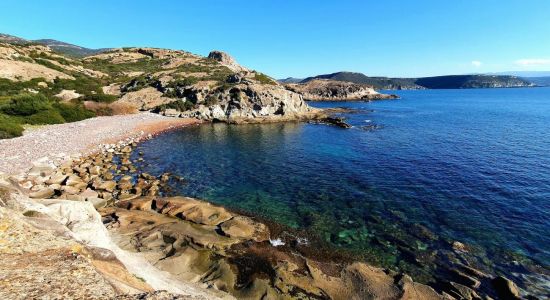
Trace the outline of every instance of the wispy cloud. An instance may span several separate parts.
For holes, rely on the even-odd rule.
[[[516,61],[515,60],[515,64],[521,66],[527,67],[530,66],[537,66],[550,65],[550,59],[520,59]]]
[[[479,67],[483,64],[481,63],[483,62],[475,60],[470,63],[475,67]]]

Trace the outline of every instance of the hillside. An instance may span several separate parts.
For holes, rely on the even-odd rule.
[[[308,107],[299,94],[289,91],[274,80],[259,72],[238,65],[233,58],[223,52],[212,51],[207,58],[184,51],[152,48],[130,48],[112,49],[83,58],[78,58],[57,52],[50,47],[4,35],[2,40],[10,40],[10,43],[0,43],[0,138],[21,135],[23,124],[47,124],[69,122],[97,115],[109,115],[136,112],[140,110],[149,110],[168,115],[237,123],[246,122],[263,122],[296,119],[309,116],[316,111]],[[67,44],[60,44],[56,42],[55,47],[72,48]]]
[[[367,100],[365,101],[377,100],[394,99],[399,98],[395,95],[383,94],[375,91],[373,87],[369,85],[349,82],[323,79],[316,79],[303,83],[291,83],[285,84],[285,87],[290,90],[301,94],[306,99],[312,101],[344,101]]]
[[[526,87],[535,86],[537,85],[525,79],[519,77],[506,75],[453,75],[417,78],[400,78],[378,77],[370,77],[361,73],[345,72],[339,72],[335,73],[309,77],[301,81],[303,83],[316,79],[325,79],[351,82],[361,84],[367,84],[379,89],[452,89],[475,88],[494,88],[517,87]]]
[[[325,79],[339,81],[343,81],[355,83],[360,84],[366,84],[372,86],[377,89],[421,89],[425,88],[414,83],[414,79],[400,78],[376,77],[370,77],[365,75],[361,73],[351,72],[338,72],[336,73],[320,75],[306,78],[300,82],[305,83],[317,79]]]
[[[60,53],[70,56],[79,58],[97,54],[108,50],[110,50],[106,48],[102,49],[92,49],[79,46],[59,41],[51,39],[41,39],[37,40],[33,40],[32,42],[48,46],[53,50]]]
[[[0,33],[0,42],[9,44],[20,45],[26,45],[35,44],[48,46],[54,51],[71,57],[80,58],[100,53],[108,50],[107,48],[103,49],[91,49],[68,43],[67,43],[52,39],[47,39],[29,40],[14,36]]]

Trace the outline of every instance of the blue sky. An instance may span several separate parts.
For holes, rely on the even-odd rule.
[[[519,70],[550,70],[550,0],[475,0],[449,1],[437,0],[399,1],[342,0],[334,1],[265,1],[259,0],[161,1],[143,0],[121,1],[46,1],[2,0],[0,4],[0,32],[31,39],[52,38],[92,48],[131,46],[148,46],[181,49],[204,55],[214,49],[226,51],[232,55],[242,64],[277,78],[292,76],[301,77],[344,70],[362,72],[368,75],[395,76],[421,76]]]

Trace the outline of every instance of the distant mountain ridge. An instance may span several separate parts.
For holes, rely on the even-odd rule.
[[[52,39],[48,39],[28,40],[18,37],[6,34],[0,33],[0,42],[19,45],[30,44],[37,44],[49,46],[53,50],[59,53],[73,57],[80,58],[97,54],[110,50],[109,48],[95,49],[91,49],[68,43]]]
[[[387,89],[391,90],[396,89],[454,89],[477,88],[498,88],[521,87],[532,87],[538,85],[526,79],[520,77],[508,75],[486,75],[482,74],[468,75],[452,75],[416,78],[401,78],[379,77],[369,77],[364,74],[355,72],[335,72],[337,73],[325,74],[306,78],[299,82],[304,83],[317,79],[326,79],[340,81],[344,81],[361,84],[367,84],[372,86],[377,89]]]

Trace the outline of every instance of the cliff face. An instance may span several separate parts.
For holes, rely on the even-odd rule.
[[[305,99],[313,101],[341,101],[364,100],[370,101],[371,100],[394,99],[398,98],[398,96],[379,93],[375,91],[373,87],[368,85],[349,82],[317,79],[298,84],[286,84],[285,87],[294,92],[301,94]]]
[[[281,86],[268,86],[246,81],[233,86],[230,89],[213,91],[207,90],[192,90],[191,94],[195,97],[202,96],[198,103],[210,103],[210,105],[201,105],[197,108],[189,111],[181,112],[180,117],[194,117],[200,119],[222,121],[226,121],[232,123],[243,123],[299,119],[311,115],[315,114],[316,110],[307,105],[300,94],[286,90]]]

